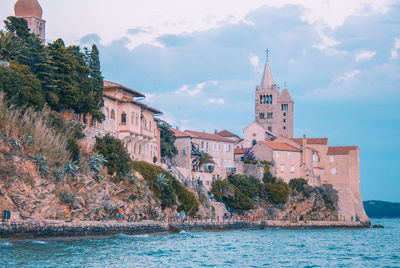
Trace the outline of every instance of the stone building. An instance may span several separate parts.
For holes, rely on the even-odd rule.
[[[213,179],[222,179],[226,178],[227,174],[236,172],[236,167],[234,159],[234,148],[235,140],[231,138],[221,136],[214,134],[189,130],[182,132],[175,129],[170,129],[173,131],[176,138],[175,145],[177,147],[178,153],[172,160],[179,170],[183,177],[190,178],[200,178],[204,185],[209,190]],[[202,153],[208,153],[213,158],[214,164],[206,164],[199,168],[199,158]]]
[[[280,89],[274,82],[268,60],[267,59],[265,66],[263,76],[260,85],[256,87],[255,94],[255,122],[259,123],[264,129],[273,135],[280,136],[293,137],[293,111],[294,103],[286,87],[280,93]]]
[[[64,117],[74,118],[87,125],[86,132],[86,139],[90,145],[94,145],[96,136],[102,137],[108,133],[112,136],[121,140],[129,153],[133,160],[144,161],[151,163],[155,160],[160,161],[160,131],[157,126],[157,123],[154,117],[162,114],[162,112],[139,101],[145,97],[144,94],[114,82],[104,81],[104,87],[103,94],[104,106],[101,110],[105,116],[105,120],[101,123],[92,121],[90,115],[83,116],[75,115],[77,118],[69,111],[64,112]]]
[[[45,27],[46,21],[42,19],[42,14],[43,12],[41,7],[37,0],[17,0],[14,6],[15,17],[24,18],[27,22],[29,28],[31,32],[39,37],[43,44],[45,41]]]

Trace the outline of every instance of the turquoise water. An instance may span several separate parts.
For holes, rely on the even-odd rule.
[[[349,267],[400,267],[400,220],[373,220],[373,224],[384,224],[385,229],[300,229],[296,230],[274,229],[251,231],[238,231],[183,233],[167,235],[151,235],[133,236],[119,235],[107,238],[87,239],[52,239],[30,240],[8,240],[0,239],[0,266],[59,267],[164,267],[230,266],[235,267],[287,266],[304,267],[334,266]]]

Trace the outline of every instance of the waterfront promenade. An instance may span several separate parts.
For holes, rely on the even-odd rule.
[[[136,222],[119,222],[115,221],[101,222],[74,222],[52,221],[18,220],[5,223],[0,223],[0,238],[20,238],[43,237],[72,237],[95,236],[109,236],[119,234],[134,235],[164,233],[174,233],[182,231],[201,231],[206,230],[210,231],[244,229],[287,228],[369,228],[371,225],[361,222],[339,221],[299,221],[295,222],[279,220],[266,220],[262,218],[255,219],[251,218],[243,219],[220,220],[207,221],[194,220],[190,219],[183,222],[170,220],[169,222],[146,221]]]

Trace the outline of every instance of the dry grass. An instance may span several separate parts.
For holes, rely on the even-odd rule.
[[[7,138],[11,138],[22,141],[24,149],[34,156],[39,155],[44,155],[48,162],[50,168],[56,168],[64,166],[66,162],[70,159],[70,153],[67,149],[67,144],[68,134],[57,132],[52,128],[49,125],[50,110],[45,108],[41,111],[35,111],[30,108],[23,109],[11,106],[10,106],[5,102],[2,94],[0,94],[0,132],[5,133]]]

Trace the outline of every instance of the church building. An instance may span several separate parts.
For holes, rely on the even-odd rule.
[[[43,44],[45,41],[45,27],[46,21],[42,19],[42,14],[43,12],[41,7],[37,0],[18,0],[14,6],[15,17],[24,18],[27,22],[29,28],[31,32],[39,37]]]

